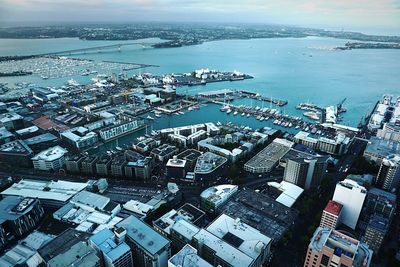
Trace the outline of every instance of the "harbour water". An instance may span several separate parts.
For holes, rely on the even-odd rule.
[[[348,40],[325,38],[286,38],[279,39],[228,40],[205,43],[201,45],[162,49],[154,49],[149,46],[123,46],[121,50],[107,51],[75,55],[73,57],[102,61],[107,60],[151,64],[160,66],[143,69],[139,71],[158,74],[190,72],[195,69],[207,68],[225,71],[237,70],[250,75],[255,78],[241,81],[214,83],[203,86],[181,87],[177,91],[192,94],[208,90],[228,89],[241,89],[259,93],[264,96],[287,100],[289,105],[279,108],[282,113],[299,116],[304,112],[295,109],[296,105],[301,102],[310,102],[320,106],[337,105],[343,98],[347,98],[344,105],[348,110],[343,115],[343,124],[356,126],[362,117],[373,108],[375,102],[385,93],[394,94],[400,92],[400,77],[398,73],[400,66],[400,50],[363,50],[335,51],[330,48],[344,45]],[[60,39],[24,40],[0,39],[0,56],[42,53],[120,43],[122,41],[86,41],[69,38]],[[261,122],[253,118],[229,115],[219,111],[220,106],[209,105],[198,110],[192,111],[179,116],[163,116],[157,119],[154,129],[211,121],[231,122],[256,128],[263,126],[273,126],[271,121]],[[44,86],[60,86],[72,78],[81,83],[87,83],[92,76],[79,76],[43,80],[39,77],[29,76],[0,78],[2,82],[7,82],[11,85],[17,82],[30,82]],[[234,101],[235,105],[267,106],[268,104],[249,99]],[[160,41],[155,39],[141,41],[150,43]],[[139,73],[138,69],[127,74]]]

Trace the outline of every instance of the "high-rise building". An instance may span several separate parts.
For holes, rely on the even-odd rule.
[[[168,259],[170,258],[170,241],[139,219],[134,216],[130,216],[117,224],[117,227],[121,227],[125,228],[127,232],[126,237],[126,242],[131,248],[134,262],[133,266],[159,267],[163,267],[167,266]]]
[[[346,267],[369,267],[371,262],[373,252],[369,249],[368,245],[338,231],[327,228],[318,227],[315,232],[309,244],[304,265],[304,267],[329,266]]]
[[[0,251],[7,242],[6,236],[20,237],[32,230],[38,225],[44,214],[44,211],[38,199],[30,198],[26,198],[14,196],[8,196],[0,201]]]
[[[307,158],[291,158],[287,160],[285,169],[284,174],[284,180],[291,183],[295,184],[307,190],[307,189],[318,186],[326,170],[327,162],[327,157],[309,157]]]
[[[341,218],[339,223],[342,223],[355,230],[357,224],[360,213],[362,209],[365,197],[366,197],[367,191],[363,186],[361,186],[356,182],[352,180],[346,179],[339,182],[336,186],[333,198],[333,201],[337,202],[343,205]]]
[[[392,193],[376,188],[371,188],[368,192],[361,215],[359,225],[361,229],[365,230],[368,224],[371,217],[375,214],[379,215],[387,219],[390,223],[393,217],[396,210],[396,195]]]
[[[330,200],[327,205],[323,211],[321,220],[320,225],[320,227],[334,229],[337,227],[338,223],[340,220],[340,216],[342,211],[343,205],[334,201]]]
[[[400,155],[393,155],[383,159],[383,160],[380,166],[380,167],[377,178],[377,186],[385,190],[391,191],[398,188],[400,180]]]
[[[106,267],[131,267],[133,264],[132,253],[130,248],[125,242],[126,229],[120,227],[114,230],[114,232],[108,229],[104,229],[92,236],[89,240],[89,244],[97,250],[102,256],[103,266]]]
[[[389,225],[389,221],[385,218],[379,215],[375,214],[370,219],[366,229],[365,234],[363,238],[363,241],[377,254],[386,235],[388,231]]]

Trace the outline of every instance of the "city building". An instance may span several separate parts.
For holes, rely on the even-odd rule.
[[[137,151],[141,153],[145,153],[152,150],[154,148],[161,145],[161,141],[160,140],[156,140],[150,137],[133,144],[132,147],[135,151]]]
[[[123,177],[124,175],[124,171],[126,163],[125,157],[126,156],[120,155],[113,158],[110,165],[111,175],[115,177]]]
[[[36,228],[43,217],[44,211],[38,199],[18,197],[19,196],[8,196],[0,201],[0,249],[2,249],[7,243],[5,236],[21,237],[35,228]]]
[[[368,267],[370,266],[373,253],[366,244],[335,230],[318,227],[314,233],[310,241],[307,252],[304,267],[320,266],[359,267]]]
[[[114,230],[114,232],[108,229],[104,229],[89,238],[89,243],[92,247],[96,249],[101,256],[104,267],[129,267],[133,266],[133,262],[132,253],[130,248],[125,242],[126,230],[123,228],[118,228]]]
[[[7,189],[1,192],[1,196],[14,196],[27,197],[36,199],[36,198],[40,200],[41,204],[45,207],[60,207],[64,205],[76,194],[86,188],[87,184],[85,183],[72,182],[59,180],[55,181],[27,180],[23,179],[17,183],[15,183]]]
[[[0,146],[0,161],[7,164],[13,167],[15,163],[18,162],[19,166],[22,167],[32,167],[32,163],[31,158],[33,155],[33,151],[24,141],[20,140],[17,140],[6,143]]]
[[[153,149],[151,152],[151,156],[159,161],[165,161],[169,159],[179,151],[177,147],[167,144],[162,144],[162,145],[158,147]]]
[[[224,175],[226,172],[227,159],[225,157],[215,154],[211,152],[206,152],[198,157],[194,170],[195,179],[198,181],[207,181],[211,180],[216,177]]]
[[[400,120],[398,120],[394,122],[385,122],[382,129],[378,129],[377,132],[376,136],[385,140],[393,141],[396,142],[400,142]]]
[[[324,208],[319,226],[323,228],[337,229],[336,228],[340,220],[341,213],[343,208],[343,205],[337,202],[330,200],[329,201],[326,207]]]
[[[363,206],[364,200],[367,194],[367,190],[362,186],[352,180],[346,179],[337,183],[334,194],[332,200],[339,203],[343,205],[341,218],[340,223],[342,223],[353,229],[355,229]]]
[[[13,134],[4,127],[0,127],[0,144],[8,143],[12,141],[14,138],[14,134]]]
[[[293,225],[299,213],[294,209],[288,207],[278,202],[267,194],[258,193],[251,189],[243,188],[234,194],[227,200],[217,208],[216,213],[220,214],[223,213],[233,218],[238,218],[243,222],[258,230],[263,234],[271,238],[274,243],[278,242]]]
[[[399,187],[400,179],[400,154],[398,155],[392,155],[382,160],[379,171],[377,177],[376,186],[389,191],[395,190]]]
[[[17,245],[6,251],[0,258],[0,266],[8,267],[9,266],[35,266],[40,265],[43,261],[37,251],[39,249],[53,239],[53,236],[48,235],[38,231],[34,231],[25,238],[19,241]]]
[[[370,219],[370,220],[366,228],[365,233],[363,237],[363,242],[364,242],[373,250],[375,254],[377,254],[389,229],[389,223],[388,219],[376,214],[374,214]]]
[[[238,160],[238,159],[246,154],[242,147],[239,141],[243,138],[243,134],[239,132],[231,134],[221,135],[207,138],[197,142],[198,149],[202,151],[207,151],[227,158],[230,162],[234,162]],[[228,144],[231,145],[236,145],[236,147],[230,150],[223,147]]]
[[[369,141],[363,155],[368,160],[374,162],[379,165],[382,163],[383,159],[387,158],[389,156],[393,155],[400,154],[400,142],[395,142],[372,136],[369,140]]]
[[[186,170],[189,172],[193,172],[198,158],[200,157],[202,153],[200,151],[193,149],[188,149],[177,155],[178,160],[179,159],[181,159],[186,161]]]
[[[388,219],[389,223],[391,222],[396,210],[397,205],[396,200],[396,195],[392,193],[376,188],[371,188],[368,192],[365,200],[363,209],[361,215],[359,224],[361,229],[366,229],[368,222],[369,224],[370,217],[376,214],[383,217],[383,218]]]
[[[65,222],[75,225],[77,230],[96,233],[105,228],[111,228],[123,219],[120,217],[116,216],[121,210],[121,205],[110,200],[110,198],[98,194],[83,190],[72,197],[69,202],[53,213],[53,218]]]
[[[168,267],[211,267],[214,265],[212,265],[206,261],[197,254],[197,250],[188,244],[187,244],[177,253],[168,260]]]
[[[98,137],[96,133],[88,130],[87,128],[83,127],[77,127],[61,133],[61,138],[71,145],[73,146],[77,149],[82,149],[89,148],[98,142]]]
[[[192,222],[182,219],[178,220],[177,219],[170,229],[169,239],[171,240],[171,248],[173,252],[176,252],[183,248],[186,244],[191,244],[193,240],[193,238],[200,230],[201,229],[192,223]]]
[[[268,182],[268,185],[273,188],[278,192],[277,196],[275,200],[289,208],[293,206],[297,199],[301,196],[304,191],[302,188],[296,185],[289,182],[283,181],[280,182],[282,183],[272,182]]]
[[[206,229],[210,233],[231,245],[248,256],[253,260],[251,266],[262,266],[264,262],[268,259],[270,253],[271,239],[258,231],[258,230],[243,222],[238,218],[233,218],[225,214],[221,214],[218,218],[213,221]]]
[[[131,248],[134,262],[134,266],[147,266],[151,267],[166,266],[171,255],[170,246],[170,241],[154,230],[149,226],[139,219],[133,216],[130,216],[117,224],[117,227],[121,227],[125,228],[127,232],[126,237],[126,242]]]
[[[303,188],[307,190],[313,187],[319,186],[327,167],[327,157],[318,157],[314,156],[300,157],[291,157],[286,159],[286,164],[283,177],[284,181],[290,182]]]
[[[24,142],[36,153],[45,150],[58,144],[59,139],[54,135],[50,133],[46,133],[25,139],[24,138]]]
[[[49,171],[49,170],[56,171],[57,171],[63,167],[65,163],[65,156],[64,156],[68,151],[65,149],[59,146],[55,146],[41,152],[33,157],[32,158],[33,165],[35,169]]]
[[[177,156],[173,156],[173,158],[168,160],[167,164],[166,165],[166,176],[169,178],[175,178],[180,179],[185,178],[186,174],[186,160],[178,159]]]
[[[312,136],[310,133],[306,132],[300,131],[294,137],[295,142],[309,147],[315,150],[335,155],[342,155],[346,150],[350,142],[350,138],[342,133],[337,133],[334,137],[330,138],[320,136],[316,137]]]
[[[102,154],[98,159],[95,164],[96,166],[96,171],[97,175],[108,176],[110,173],[110,167],[112,159],[112,157],[106,154]]]
[[[0,126],[4,127],[8,130],[18,130],[24,128],[24,126],[23,117],[20,115],[14,112],[12,112],[8,113],[0,114]]]
[[[120,137],[138,130],[142,129],[145,125],[143,120],[136,120],[128,121],[130,120],[126,121],[120,121],[114,125],[111,125],[106,127],[99,130],[99,134],[103,141],[107,142],[119,137]]]
[[[223,204],[226,201],[234,194],[238,191],[238,186],[234,185],[219,185],[208,188],[201,193],[200,198],[201,208],[206,211],[211,213],[215,212],[217,208]]]
[[[150,179],[153,167],[153,159],[150,157],[142,157],[135,160],[128,161],[125,166],[125,176],[134,178],[138,180],[145,180]]]
[[[71,156],[67,156],[65,159],[65,167],[67,172],[72,173],[81,173],[82,163],[85,159],[85,157],[81,155],[73,155]]]
[[[94,175],[96,172],[96,164],[99,158],[96,156],[86,156],[81,163],[81,172],[85,174],[90,174]]]
[[[253,173],[266,173],[272,171],[278,164],[280,160],[290,149],[294,143],[284,139],[276,138],[276,139],[256,155],[247,162],[245,163],[244,168],[247,171]]]
[[[101,267],[100,259],[97,255],[96,251],[85,242],[80,242],[68,247],[64,252],[60,253],[48,261],[47,264],[48,267],[67,267],[71,266],[84,267]]]

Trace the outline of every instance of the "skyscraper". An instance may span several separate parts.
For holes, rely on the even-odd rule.
[[[335,193],[334,191],[333,201],[337,202],[343,205],[342,213],[340,223],[342,223],[355,230],[357,224],[360,213],[362,209],[365,197],[366,197],[367,191],[363,186],[361,186],[356,182],[352,180],[346,179],[336,184]]]
[[[320,227],[334,229],[336,228],[340,219],[340,216],[342,211],[343,205],[334,201],[330,200],[327,205],[323,211],[322,218],[321,217]]]
[[[395,189],[399,186],[400,178],[400,156],[398,155],[393,155],[384,159],[383,160],[380,167],[377,178],[377,186],[385,190],[391,191],[391,190]]]

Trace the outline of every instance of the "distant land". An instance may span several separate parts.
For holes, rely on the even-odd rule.
[[[355,42],[354,45],[342,47],[344,49],[367,48],[397,48],[396,45],[385,45],[381,43],[400,43],[400,36],[391,36],[369,35],[357,32],[339,31],[331,31],[319,29],[306,28],[290,26],[253,24],[235,25],[192,24],[190,23],[181,24],[167,23],[137,23],[135,24],[101,24],[56,26],[16,27],[6,27],[0,28],[0,38],[34,39],[41,38],[77,38],[87,40],[134,40],[148,38],[159,38],[167,41],[152,45],[156,48],[162,48],[177,47],[200,44],[206,42],[219,40],[240,39],[267,38],[302,38],[311,36],[320,37],[328,37],[365,42],[378,42],[382,45],[371,45],[365,46]]]

